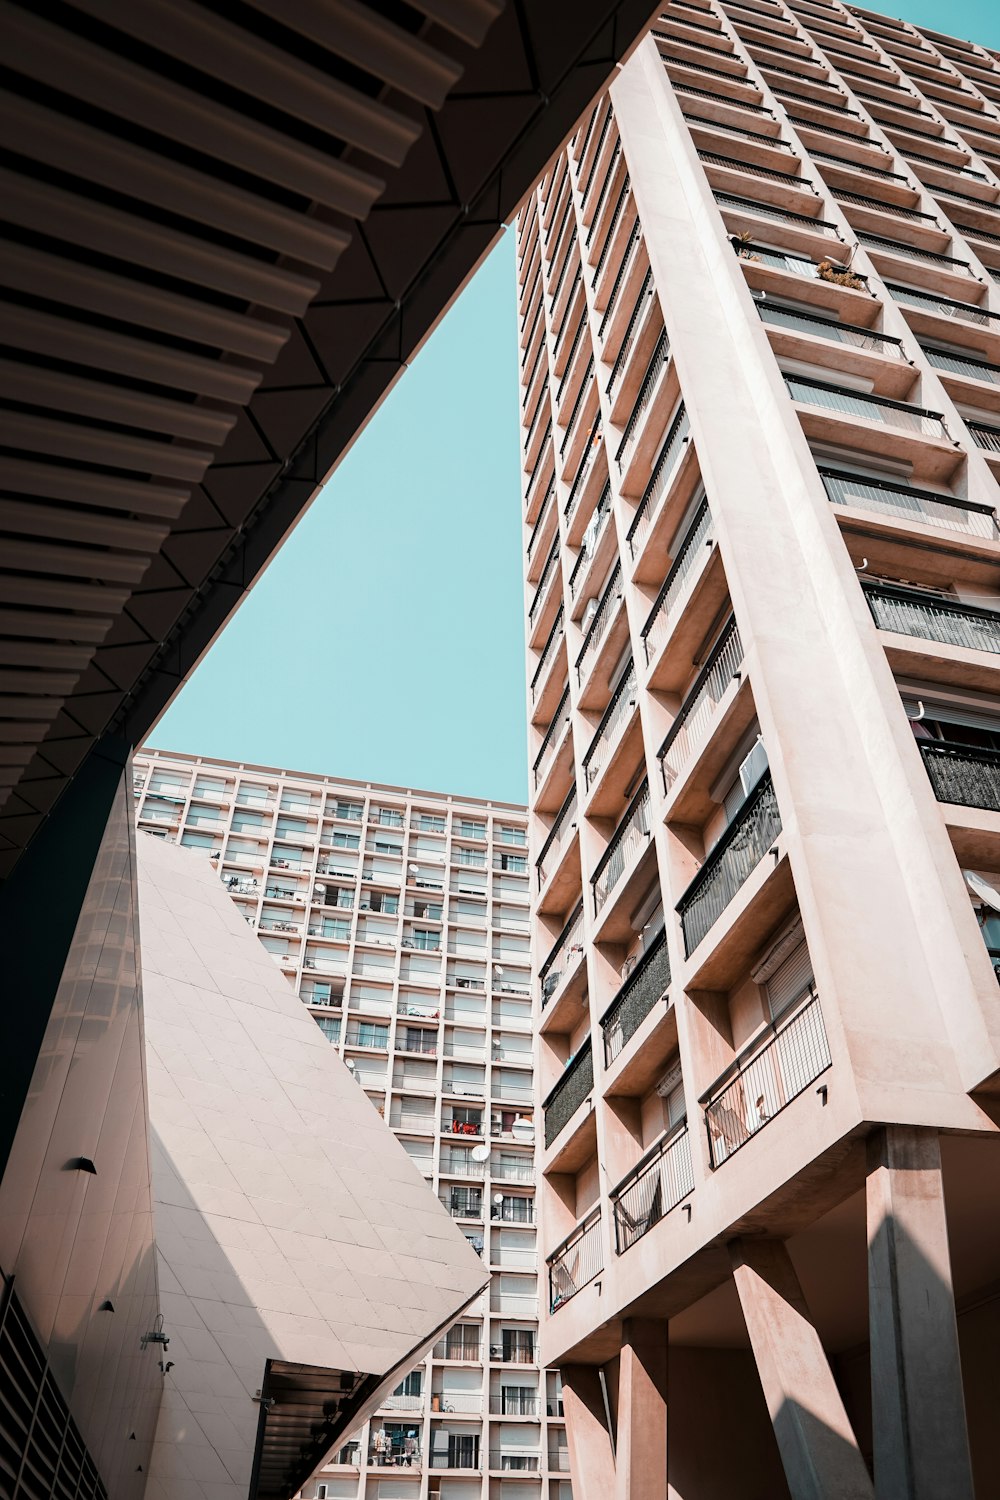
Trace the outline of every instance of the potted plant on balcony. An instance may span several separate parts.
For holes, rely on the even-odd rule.
[[[743,231],[731,237],[731,241],[739,259],[749,261],[759,261],[759,256],[753,253],[751,249],[752,241],[752,234],[748,231]]]
[[[863,290],[865,286],[864,280],[848,268],[837,264],[825,258],[817,264],[817,276],[825,281],[851,289]]]

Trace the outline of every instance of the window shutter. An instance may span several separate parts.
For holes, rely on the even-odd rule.
[[[786,1009],[802,996],[813,982],[812,963],[804,938],[787,958],[781,963],[764,985],[772,1020],[777,1020]]]

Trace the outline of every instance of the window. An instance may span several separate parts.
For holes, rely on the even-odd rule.
[[[382,807],[372,808],[371,815],[373,821],[384,827],[403,827],[403,815],[400,810]]]
[[[363,817],[363,802],[337,799],[333,804],[332,815],[341,820],[354,821],[360,822]]]
[[[535,1387],[511,1386],[501,1386],[501,1415],[529,1416],[537,1414],[539,1405],[538,1392]]]
[[[349,1038],[350,1043],[355,1046],[386,1049],[388,1043],[388,1027],[370,1022],[359,1022]]]
[[[481,1188],[461,1187],[451,1187],[448,1200],[450,1209],[453,1215],[464,1217],[480,1218],[482,1214],[482,1192]]]
[[[480,1134],[482,1129],[482,1110],[461,1106],[452,1108],[452,1121],[451,1128],[453,1134]]]
[[[425,813],[419,813],[415,815],[414,824],[419,831],[426,832],[444,832],[446,828],[446,820],[444,816]]]
[[[449,1434],[448,1443],[448,1468],[465,1468],[478,1469],[479,1465],[480,1438],[478,1434],[465,1435]]]
[[[227,793],[227,784],[224,778],[217,778],[200,776],[196,779],[192,795],[197,798],[214,797],[224,797]]]
[[[305,820],[279,815],[276,828],[276,838],[297,838],[307,836],[308,826]]]
[[[351,928],[350,920],[340,919],[323,918],[315,928],[311,929],[311,934],[342,941],[349,941]]]
[[[503,1362],[534,1363],[534,1331],[530,1329],[503,1329],[501,1350]]]
[[[455,850],[453,858],[455,862],[461,865],[479,867],[486,867],[486,853],[482,851],[459,847]]]
[[[400,856],[402,853],[402,844],[386,839],[382,839],[375,837],[372,843],[375,852],[382,854],[390,854]]]
[[[423,1369],[417,1369],[406,1376],[392,1394],[399,1396],[421,1396],[422,1390]]]
[[[460,836],[477,839],[486,839],[486,823],[476,820],[460,819],[458,823],[458,832]]]
[[[393,914],[398,913],[399,905],[399,899],[398,895],[377,891],[371,891],[361,903],[361,908],[369,910],[374,913]]]
[[[441,903],[418,899],[412,902],[413,908],[412,915],[418,918],[423,918],[438,921],[442,918],[443,907]]]
[[[768,767],[767,755],[762,741],[758,735],[756,742],[742,761],[737,776],[723,797],[727,826],[732,822]]]
[[[317,1017],[316,1022],[320,1029],[331,1043],[339,1043],[341,1035],[341,1018],[335,1018]]]
[[[264,828],[266,820],[263,813],[238,809],[233,813],[232,828],[233,832],[241,832]]]
[[[506,871],[522,873],[527,873],[527,859],[523,856],[501,852],[494,860],[494,867]]]
[[[525,829],[501,824],[495,834],[496,840],[502,843],[525,846],[527,841]]]
[[[332,837],[332,845],[337,848],[357,850],[360,846],[360,836],[355,834],[349,834],[343,831],[335,830]]]
[[[781,961],[766,980],[764,986],[771,1019],[776,1022],[787,1009],[809,992],[813,982],[812,964],[806,943],[803,937],[790,954]]]
[[[213,849],[215,841],[211,834],[184,831],[180,841],[182,846],[201,849]]]

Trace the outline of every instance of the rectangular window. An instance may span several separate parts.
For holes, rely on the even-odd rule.
[[[357,850],[360,846],[360,836],[355,834],[351,834],[341,831],[334,831],[332,838],[332,845],[337,848]]]
[[[442,815],[435,815],[424,813],[417,813],[414,818],[415,827],[422,832],[444,832],[446,827],[446,818]]]
[[[386,1049],[388,1042],[388,1026],[367,1022],[359,1022],[351,1038],[351,1044],[359,1046]]]
[[[200,849],[210,849],[214,848],[215,840],[211,834],[185,831],[180,838],[181,846]]]
[[[506,844],[525,846],[527,841],[525,829],[506,825],[500,825],[495,834],[496,840]]]
[[[356,801],[338,799],[333,803],[332,815],[341,820],[354,821],[360,822],[363,817],[363,803]]]
[[[341,1035],[341,1018],[335,1018],[317,1017],[316,1022],[320,1029],[331,1043],[339,1043]]]
[[[373,807],[371,811],[372,821],[383,827],[403,827],[403,815],[400,810],[382,807],[377,808]]]
[[[475,820],[460,819],[458,823],[458,832],[460,836],[477,839],[486,839],[486,823]]]
[[[195,782],[192,796],[197,798],[208,797],[224,797],[227,793],[227,784],[224,778],[218,778],[199,776]]]

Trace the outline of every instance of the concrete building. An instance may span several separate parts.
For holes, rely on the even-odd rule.
[[[1000,1311],[1000,991],[1000,530],[1000,54],[822,0],[672,0],[524,204],[518,226],[533,881],[542,1251],[549,1271],[541,1355],[562,1372],[576,1495],[713,1500],[872,1496],[887,1497],[965,1497],[999,1492],[1000,1449],[992,1402]]]
[[[302,1493],[327,1500],[571,1500],[559,1377],[537,1365],[538,1295],[526,813],[524,807],[152,751],[135,757],[137,828],[196,851],[268,951],[275,981],[304,1002],[318,1025],[492,1275],[489,1290],[380,1407],[372,1421]]]

